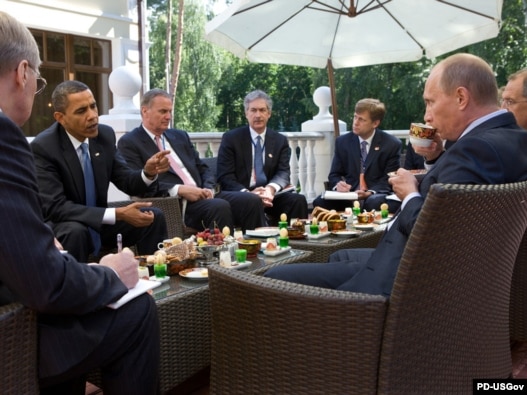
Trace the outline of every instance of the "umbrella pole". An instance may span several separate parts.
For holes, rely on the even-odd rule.
[[[334,78],[334,73],[331,59],[328,59],[327,65],[328,73],[328,77],[330,85],[331,101],[332,105],[332,109],[334,128],[334,135],[336,139],[340,134],[339,126],[338,113],[336,99],[335,85]]]

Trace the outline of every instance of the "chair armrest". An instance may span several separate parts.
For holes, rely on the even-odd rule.
[[[37,359],[37,326],[36,313],[32,310],[18,303],[0,306],[0,364],[2,371],[0,378],[0,387],[3,394],[39,394]]]
[[[180,198],[174,197],[152,197],[150,198],[133,198],[134,201],[139,201],[152,202],[152,206],[161,209],[164,213],[167,225],[168,237],[178,237],[185,238],[185,229],[181,211]]]

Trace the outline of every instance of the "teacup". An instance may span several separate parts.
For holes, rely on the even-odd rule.
[[[166,239],[162,242],[158,243],[158,249],[163,249],[171,247],[173,244],[173,239]]]
[[[411,123],[409,135],[411,144],[414,146],[422,147],[426,147],[430,146],[433,140],[435,133],[436,133],[436,129],[430,125],[419,123]]]

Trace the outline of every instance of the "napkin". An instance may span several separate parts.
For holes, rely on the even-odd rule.
[[[128,290],[128,292],[115,302],[106,306],[113,309],[117,309],[131,300],[144,293],[148,291],[161,285],[161,282],[142,279],[139,280],[135,287]]]
[[[327,200],[357,200],[359,195],[355,192],[345,192],[329,191],[325,191],[324,194],[323,198]]]

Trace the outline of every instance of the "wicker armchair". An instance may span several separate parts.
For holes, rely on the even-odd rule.
[[[440,185],[432,186],[403,254],[391,297],[330,290],[290,283],[217,267],[208,268],[212,318],[211,393],[350,394],[393,394],[472,393],[472,378],[507,378],[512,371],[509,341],[509,299],[513,266],[519,246],[527,225],[527,182],[514,184],[486,186]]]
[[[524,342],[527,341],[527,233],[524,234],[516,260],[513,273],[511,290],[510,311],[510,326],[511,340]]]
[[[0,364],[2,372],[0,376],[0,393],[3,395],[17,395],[24,394],[31,395],[39,393],[37,364],[37,326],[36,313],[32,310],[25,307],[17,303],[0,306]]]
[[[181,208],[180,203],[180,199],[176,197],[160,197],[156,198],[147,198],[135,199],[141,201],[147,201],[152,202],[153,207],[157,207],[163,211],[165,215],[167,225],[168,237],[186,237],[185,232],[185,228],[182,216]]]

